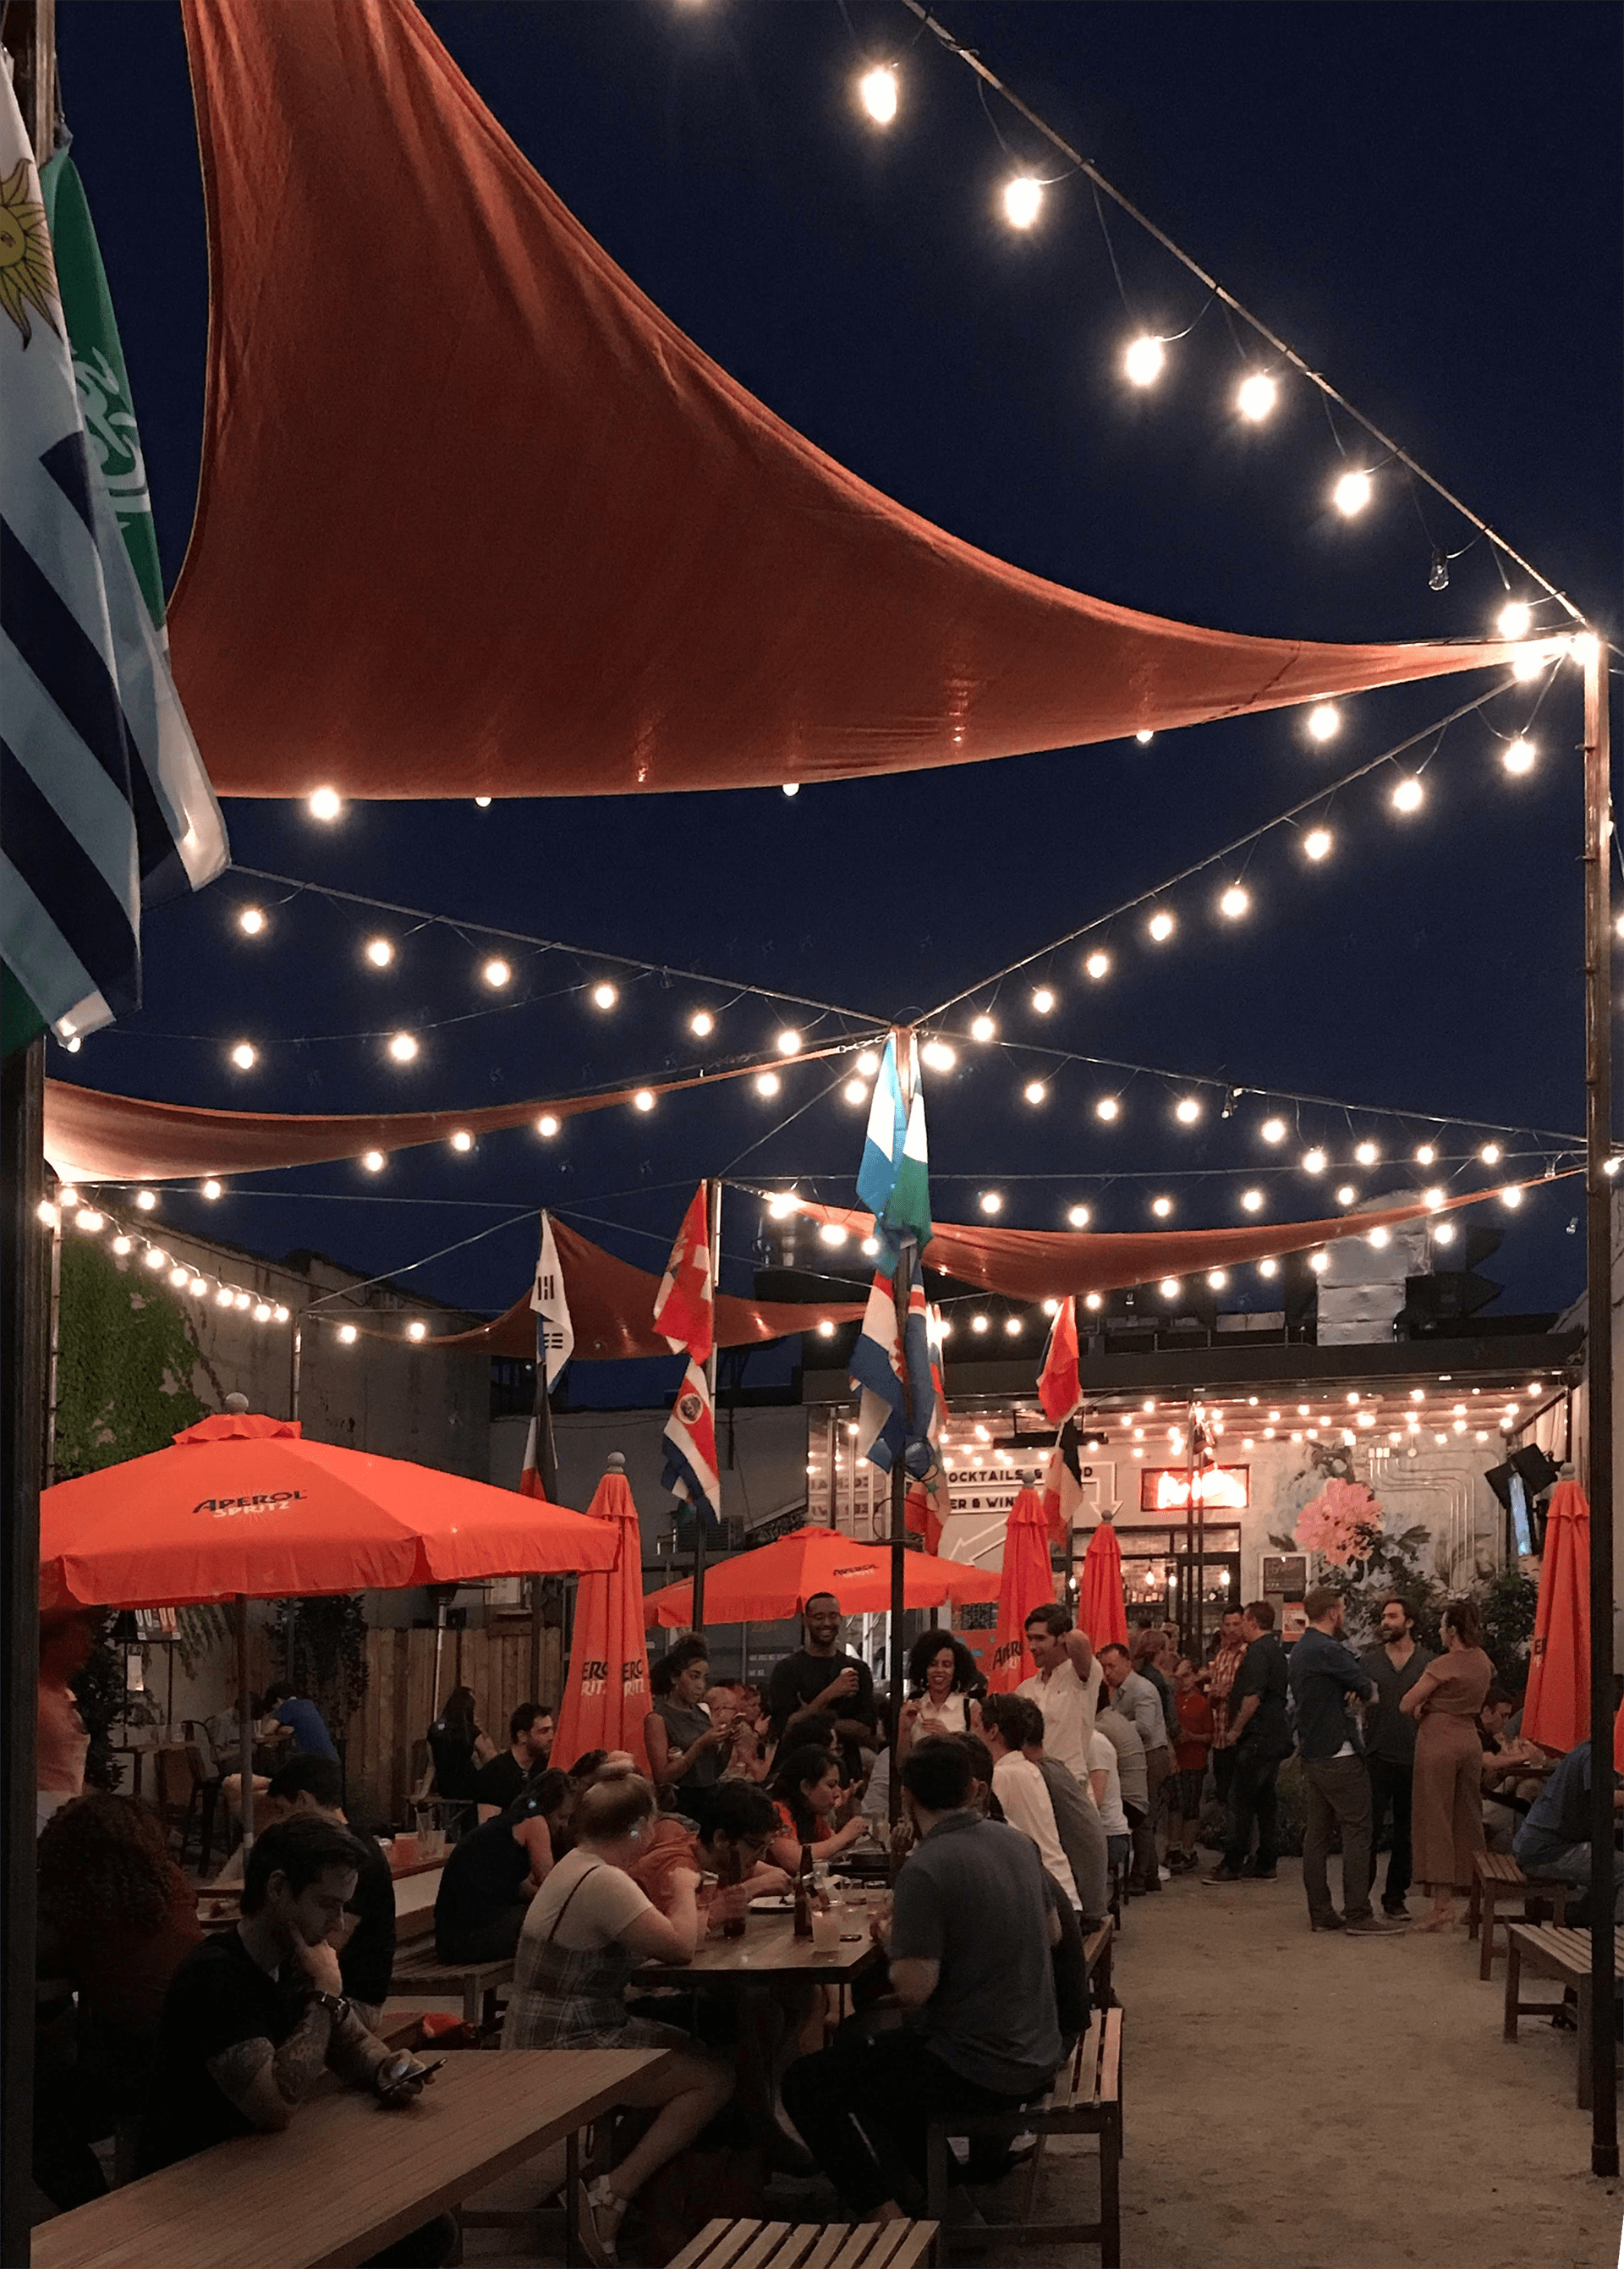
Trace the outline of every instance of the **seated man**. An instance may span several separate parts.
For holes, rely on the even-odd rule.
[[[1591,1867],[1591,1742],[1587,1739],[1571,1750],[1553,1772],[1515,1833],[1512,1848],[1515,1858],[1525,1874],[1569,1881],[1589,1892]],[[1614,1921],[1624,1924],[1624,1866],[1615,1875]],[[1624,1805],[1624,1792],[1613,1774],[1614,1816]]]
[[[890,1956],[890,1982],[908,2019],[898,2030],[872,2030],[860,2020],[842,2029],[832,2046],[790,2065],[781,2085],[786,2110],[851,2211],[864,2220],[892,2221],[920,2207],[927,2125],[941,2114],[1011,2110],[1045,2093],[1064,2056],[1050,1952],[1061,1934],[1059,1920],[1050,1906],[1042,1862],[1030,1838],[971,1809],[971,1758],[960,1740],[919,1743],[901,1767],[905,1804],[919,1839],[897,1877],[891,1925],[876,1928]]]
[[[557,1815],[570,1791],[566,1776],[550,1769],[534,1777],[510,1807],[462,1837],[448,1854],[436,1896],[434,1916],[435,1952],[442,1962],[462,1965],[513,1959],[530,1903],[552,1866],[554,1858],[549,1817]]]
[[[1081,1788],[1068,1768],[1045,1752],[1045,1721],[1040,1708],[1025,1696],[1019,1696],[1026,1714],[1022,1755],[1040,1771],[1050,1797],[1059,1841],[1071,1869],[1078,1899],[1078,1911],[1089,1930],[1103,1920],[1109,1906],[1109,1862],[1106,1830],[1093,1799],[1092,1784]]]
[[[981,1733],[993,1761],[993,1789],[1007,1822],[1029,1836],[1037,1846],[1045,1866],[1075,1913],[1081,1907],[1073,1873],[1059,1837],[1053,1804],[1041,1770],[1022,1754],[1022,1746],[1032,1732],[1028,1712],[1037,1715],[1035,1707],[1017,1694],[989,1694],[976,1706]]]
[[[356,1890],[362,1853],[348,1831],[321,1817],[286,1819],[268,1829],[251,1850],[244,1881],[241,1919],[234,1930],[207,1938],[180,1964],[166,1995],[150,2103],[141,2130],[137,2171],[151,2174],[232,2138],[285,2131],[305,2098],[328,2069],[388,2102],[410,2099],[422,2068],[413,2058],[392,2051],[366,2029],[344,1996],[337,1954],[329,1941]],[[449,2261],[458,2243],[454,2221],[443,2215],[370,2258],[373,2265],[438,2265]]]
[[[516,1800],[528,1779],[549,1766],[554,1731],[553,1713],[546,1704],[525,1701],[510,1713],[510,1748],[479,1768],[474,1781],[477,1820],[482,1825]]]

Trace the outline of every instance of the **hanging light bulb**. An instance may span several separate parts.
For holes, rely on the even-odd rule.
[[[116,1254],[122,1256],[128,1255],[133,1248],[133,1241],[128,1235],[119,1234],[111,1242],[111,1250]]]
[[[776,1038],[776,1046],[781,1055],[792,1056],[799,1053],[802,1046],[802,1034],[794,1028],[786,1028],[779,1032]]]
[[[858,1107],[867,1102],[869,1094],[868,1088],[863,1081],[853,1077],[845,1083],[843,1090],[843,1098],[850,1106]]]
[[[1272,1144],[1278,1144],[1286,1138],[1288,1128],[1286,1122],[1279,1116],[1272,1116],[1261,1124],[1259,1130],[1262,1139]]]
[[[1513,601],[1502,606],[1496,618],[1496,627],[1501,637],[1508,640],[1520,640],[1526,638],[1532,625],[1532,609],[1526,602]]]
[[[821,1241],[832,1247],[843,1245],[847,1240],[848,1232],[843,1225],[833,1223],[827,1223],[820,1225],[819,1235]]]
[[[860,1252],[867,1258],[873,1258],[878,1255],[881,1249],[878,1239],[872,1236],[867,1236],[860,1243]]]
[[[1160,1195],[1153,1200],[1151,1208],[1154,1216],[1164,1219],[1170,1216],[1173,1209],[1173,1203],[1170,1198],[1165,1195]]]
[[[230,1060],[233,1066],[241,1070],[253,1069],[258,1060],[257,1051],[254,1046],[245,1040],[235,1044],[230,1051]]]
[[[1337,480],[1332,491],[1332,500],[1337,509],[1346,517],[1354,517],[1364,510],[1370,501],[1372,491],[1372,481],[1369,473],[1362,471],[1345,473]]]
[[[989,1043],[995,1038],[996,1027],[993,1020],[989,1015],[980,1014],[973,1019],[971,1027],[972,1039],[982,1044]]]
[[[312,794],[308,800],[307,807],[312,817],[323,823],[334,823],[340,816],[343,809],[342,801],[335,790],[329,787],[321,787]]]
[[[1259,372],[1245,377],[1237,391],[1236,404],[1241,415],[1251,422],[1261,422],[1269,416],[1277,404],[1278,390],[1275,381],[1265,373]]]
[[[1325,1171],[1327,1163],[1326,1153],[1317,1146],[1305,1153],[1301,1162],[1303,1171],[1316,1175]]]
[[[208,1289],[206,1279],[201,1276],[193,1276],[188,1282],[188,1289],[192,1297],[200,1298],[205,1296]],[[285,1321],[285,1311],[282,1319]]]
[[[988,1216],[994,1216],[1001,1211],[1003,1201],[1001,1194],[994,1191],[988,1191],[982,1194],[979,1201],[981,1210]]]
[[[200,1194],[207,1201],[218,1201],[223,1195],[223,1186],[217,1179],[207,1179],[201,1186]]]
[[[1231,884],[1222,893],[1218,902],[1220,913],[1228,919],[1236,920],[1245,916],[1251,903],[1248,892],[1240,884]]]
[[[1090,1210],[1086,1205],[1075,1204],[1068,1208],[1067,1218],[1070,1228],[1079,1231],[1086,1229],[1091,1217]]]
[[[151,1269],[156,1272],[168,1266],[169,1257],[166,1253],[157,1247],[149,1247],[144,1256],[144,1263]]]
[[[1222,1290],[1228,1283],[1228,1273],[1222,1269],[1214,1269],[1208,1272],[1206,1280],[1209,1288],[1217,1290]]]
[[[1171,1277],[1162,1279],[1159,1288],[1163,1297],[1170,1300],[1178,1298],[1182,1290],[1180,1280]]]
[[[385,1154],[376,1149],[369,1149],[362,1154],[360,1162],[365,1169],[370,1172],[378,1172],[383,1170],[387,1162]]]
[[[1259,1189],[1251,1188],[1242,1194],[1241,1203],[1244,1209],[1254,1213],[1261,1210],[1264,1204],[1264,1194]]]
[[[1418,1147],[1414,1154],[1415,1162],[1424,1167],[1430,1167],[1435,1162],[1436,1154],[1435,1147],[1429,1143],[1425,1143]]]
[[[1328,831],[1322,827],[1310,831],[1304,839],[1303,846],[1306,855],[1316,863],[1326,857],[1332,848],[1332,838]]]
[[[632,1099],[634,1106],[639,1112],[651,1112],[655,1105],[655,1097],[653,1091],[646,1088],[641,1088],[635,1092]]]
[[[1322,1249],[1310,1253],[1309,1257],[1309,1268],[1316,1273],[1324,1273],[1329,1264],[1329,1254]]]
[[[756,1091],[764,1098],[772,1098],[779,1092],[780,1082],[777,1074],[770,1071],[758,1074],[755,1083]]]
[[[1118,1098],[1111,1095],[1105,1095],[1097,1099],[1095,1106],[1096,1115],[1104,1121],[1110,1122],[1116,1120],[1120,1114],[1120,1105]]]
[[[1355,1186],[1350,1185],[1344,1185],[1338,1187],[1335,1193],[1336,1202],[1344,1207],[1352,1205],[1356,1200],[1358,1193]]]
[[[855,1068],[858,1074],[870,1078],[879,1071],[881,1058],[874,1050],[866,1050],[858,1056]]]
[[[1176,1106],[1175,1115],[1179,1122],[1185,1125],[1196,1123],[1201,1114],[1201,1106],[1200,1101],[1192,1097],[1181,1098]]]
[[[795,1193],[791,1191],[775,1194],[768,1202],[768,1211],[771,1217],[776,1219],[783,1219],[797,1212],[799,1201]]]
[[[388,1044],[388,1051],[391,1058],[399,1062],[407,1062],[414,1060],[419,1052],[417,1040],[410,1032],[401,1031],[392,1036]]]
[[[1084,1297],[1084,1306],[1090,1311],[1096,1312],[1103,1306],[1103,1296],[1097,1292],[1090,1292]]]
[[[1513,658],[1511,667],[1513,679],[1519,683],[1528,683],[1538,677],[1552,658],[1546,648],[1536,644],[1529,644],[1520,647]]]
[[[479,795],[473,799],[476,808],[485,809],[490,808],[493,799],[488,795]]]
[[[690,1018],[690,1030],[697,1038],[708,1038],[715,1030],[715,1019],[710,1012],[700,1009]]]
[[[1491,1166],[1498,1163],[1502,1155],[1501,1146],[1492,1142],[1482,1146],[1479,1153],[1481,1162]]]
[[[858,83],[859,98],[864,110],[875,122],[882,125],[891,123],[897,114],[898,100],[897,79],[895,70],[888,66],[875,66],[862,75]]]
[[[927,1068],[944,1072],[953,1068],[956,1061],[956,1052],[941,1039],[926,1042],[921,1050],[921,1060]]]
[[[1506,770],[1514,775],[1522,775],[1532,769],[1536,757],[1535,745],[1524,735],[1519,735],[1506,746],[1502,753],[1502,761]]]
[[[92,1234],[100,1232],[106,1226],[106,1216],[99,1211],[89,1208],[81,1208],[75,1216],[76,1225],[79,1230]]]
[[[137,1192],[135,1201],[138,1208],[145,1213],[156,1210],[158,1201],[156,1194],[149,1189],[142,1189]]]
[[[1421,780],[1414,776],[1406,776],[1399,780],[1393,789],[1391,802],[1395,809],[1402,812],[1408,813],[1418,809],[1423,802],[1424,793]]]
[[[231,1288],[222,1285],[215,1296],[215,1304],[222,1309],[228,1309],[233,1305],[233,1296]]]
[[[800,783],[794,781],[781,783],[781,792],[785,797],[792,799],[800,794]]]
[[[455,1152],[467,1153],[471,1151],[473,1147],[473,1135],[466,1130],[456,1130],[449,1138],[450,1146]]]
[[[1146,746],[1153,743],[1155,736],[1154,729],[1141,728],[1136,731],[1134,737],[1137,744]]]
[[[1273,1279],[1278,1274],[1278,1262],[1272,1258],[1266,1258],[1259,1262],[1259,1274],[1266,1279]]]
[[[1023,1319],[1016,1315],[1011,1315],[1005,1319],[1005,1329],[1007,1335],[1013,1337],[1021,1334],[1024,1327]],[[1006,1454],[1003,1462],[1009,1462]]]
[[[1521,1188],[1515,1185],[1510,1185],[1502,1189],[1500,1194],[1502,1203],[1509,1208],[1514,1209],[1520,1206],[1523,1201],[1524,1194]]]
[[[559,1133],[560,1121],[553,1113],[543,1113],[536,1121],[536,1132],[544,1139],[551,1139]]]
[[[351,1345],[355,1343],[358,1336],[357,1327],[352,1324],[343,1324],[337,1328],[336,1337],[341,1344]]]
[[[272,1314],[270,1304],[262,1301],[255,1304],[253,1310],[255,1319],[262,1324],[269,1321]]]
[[[1003,189],[1003,205],[1006,218],[1011,225],[1022,229],[1029,228],[1036,222],[1041,209],[1044,186],[1033,177],[1022,175],[1009,181]]]
[[[1040,987],[1034,991],[1031,996],[1030,1005],[1035,1012],[1040,1015],[1046,1015],[1052,1012],[1055,1005],[1055,996],[1052,989],[1046,987]]]
[[[1130,382],[1138,387],[1146,388],[1155,383],[1165,365],[1164,342],[1153,335],[1141,335],[1131,343],[1125,353],[1123,366],[1125,373]]]
[[[508,986],[513,973],[510,965],[500,957],[492,957],[483,965],[481,973],[485,985],[493,989],[499,989]]]
[[[394,944],[386,938],[380,936],[368,941],[364,950],[365,959],[375,967],[381,968],[388,966],[395,957]]]
[[[243,908],[239,913],[238,920],[239,928],[246,935],[254,936],[261,935],[266,928],[266,918],[262,910],[256,906],[250,905]]]
[[[1450,587],[1450,565],[1447,553],[1439,546],[1432,549],[1428,578],[1428,588],[1436,593],[1441,593]]]
[[[1453,1243],[1456,1232],[1453,1225],[1447,1222],[1441,1222],[1435,1226],[1432,1232],[1434,1240],[1437,1245],[1446,1246]]]
[[[1028,1105],[1034,1106],[1041,1105],[1046,1100],[1046,1088],[1041,1081],[1030,1081],[1023,1088],[1023,1097]]]
[[[1373,1142],[1364,1141],[1356,1147],[1355,1154],[1357,1163],[1367,1167],[1377,1163],[1380,1154],[1377,1147]]]
[[[1310,713],[1307,721],[1308,731],[1313,739],[1323,743],[1335,736],[1340,727],[1340,713],[1334,704],[1326,702],[1317,705]]]
[[[1153,915],[1148,924],[1148,935],[1155,942],[1164,942],[1174,933],[1175,922],[1171,914],[1163,909]]]
[[[1378,1250],[1385,1248],[1391,1240],[1390,1232],[1385,1227],[1379,1225],[1369,1232],[1369,1240],[1371,1246]]]
[[[618,996],[616,987],[606,980],[598,983],[593,989],[590,996],[594,1005],[602,1011],[608,1011],[615,1006]]]
[[[1103,951],[1097,950],[1089,955],[1084,964],[1085,972],[1091,979],[1097,981],[1103,980],[1108,974],[1111,965],[1109,957]]]

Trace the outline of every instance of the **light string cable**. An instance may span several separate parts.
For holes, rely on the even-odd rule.
[[[1203,285],[1208,292],[1269,345],[1282,360],[1352,419],[1414,477],[1418,479],[1527,575],[1578,625],[1587,622],[1582,610],[1507,539],[1356,406],[1148,215],[985,63],[980,54],[961,42],[922,0],[899,1],[949,55],[967,66],[985,86],[992,89],[1080,174]]]

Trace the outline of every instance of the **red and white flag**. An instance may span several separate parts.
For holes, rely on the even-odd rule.
[[[661,1481],[675,1497],[689,1504],[709,1536],[718,1534],[720,1512],[720,1493],[712,1408],[705,1371],[699,1362],[690,1358],[663,1435],[668,1455]]]
[[[1077,1423],[1068,1418],[1060,1430],[1042,1483],[1042,1504],[1052,1542],[1069,1550],[1073,1528],[1085,1504],[1081,1466],[1081,1434]]]
[[[1059,1303],[1047,1341],[1038,1380],[1038,1394],[1044,1410],[1051,1423],[1058,1428],[1075,1411],[1082,1399],[1075,1295],[1067,1297]]]
[[[674,1352],[685,1351],[700,1365],[709,1358],[713,1344],[713,1298],[706,1184],[701,1184],[684,1217],[655,1299],[652,1319]]]

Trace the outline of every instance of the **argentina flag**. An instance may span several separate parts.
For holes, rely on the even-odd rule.
[[[0,962],[35,1012],[28,1018],[7,1001],[11,1041],[48,1023],[64,1041],[93,1031],[139,1005],[141,909],[206,884],[229,861],[224,822],[181,706],[86,430],[75,380],[36,167],[10,82],[0,71]]]

